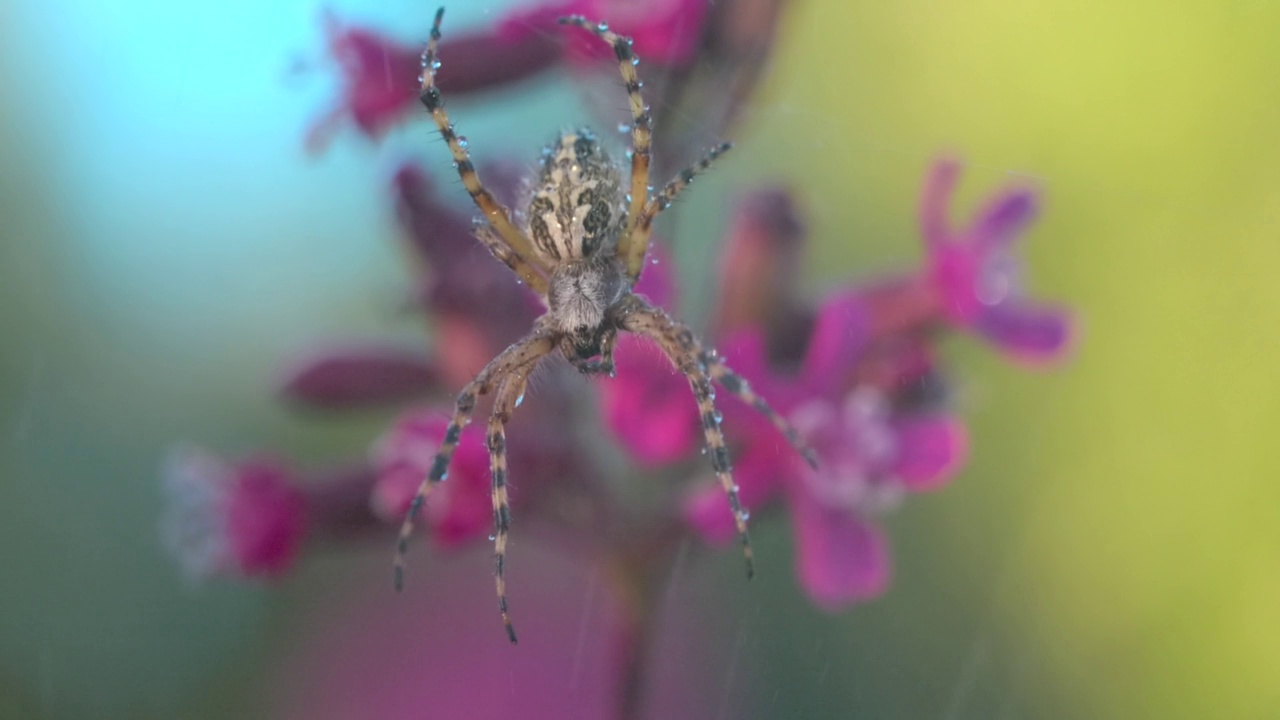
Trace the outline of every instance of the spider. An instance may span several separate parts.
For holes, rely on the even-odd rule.
[[[415,516],[436,483],[444,480],[462,431],[469,422],[479,395],[494,394],[486,441],[490,452],[497,593],[502,620],[510,642],[517,643],[505,591],[505,557],[510,520],[504,428],[522,399],[530,373],[543,358],[557,352],[584,374],[614,374],[614,344],[620,330],[652,339],[690,383],[697,405],[714,472],[727,494],[746,561],[748,578],[753,574],[753,558],[747,527],[748,514],[741,508],[714,399],[713,381],[766,415],[811,465],[817,462],[796,431],[713,352],[704,348],[691,330],[632,292],[645,263],[653,221],[700,174],[731,146],[721,144],[654,194],[649,186],[652,119],[641,95],[632,41],[580,16],[562,17],[559,22],[590,31],[612,47],[624,80],[632,117],[629,190],[623,188],[622,171],[588,129],[566,132],[542,151],[541,168],[524,216],[514,215],[482,185],[468,153],[467,141],[454,130],[434,81],[444,7],[436,12],[422,63],[420,98],[447,144],[463,184],[482,214],[476,220],[475,233],[487,249],[545,301],[547,308],[529,333],[491,360],[458,395],[455,410],[432,465],[413,500],[401,528],[395,559],[395,587],[402,588],[404,559]]]

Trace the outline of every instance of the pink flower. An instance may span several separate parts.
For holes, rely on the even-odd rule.
[[[1037,213],[1038,196],[1031,189],[1011,187],[992,196],[966,229],[954,230],[947,225],[947,209],[962,167],[956,160],[946,159],[935,162],[924,185],[920,206],[920,223],[928,254],[928,279],[939,298],[945,318],[955,325],[974,330],[1014,359],[1036,364],[1061,359],[1070,344],[1072,329],[1070,315],[1061,308],[1033,303],[1023,296],[1020,279],[1021,265],[1012,253],[1015,243]]]
[[[277,384],[282,397],[310,408],[342,409],[370,404],[402,402],[420,397],[438,388],[439,384],[438,370],[434,362],[419,351],[381,345],[358,345],[349,343],[302,354],[282,371]]]
[[[735,201],[728,230],[721,251],[719,294],[714,325],[717,335],[724,336],[745,328],[764,326],[768,337],[792,345],[803,338],[789,336],[788,329],[804,326],[797,318],[808,311],[801,309],[805,302],[798,294],[798,273],[807,234],[796,200],[790,192],[774,187],[744,193]]]
[[[265,457],[254,457],[233,465],[196,447],[183,447],[172,452],[163,469],[164,487],[169,497],[169,508],[161,525],[166,546],[180,561],[188,575],[196,579],[207,579],[216,575],[274,576],[289,568],[297,556],[308,527],[306,502],[293,474],[279,462]]]
[[[693,58],[702,35],[708,4],[705,0],[562,0],[515,10],[500,22],[497,29],[498,36],[508,42],[520,42],[531,36],[563,33],[557,21],[563,16],[580,15],[597,22],[605,22],[619,35],[632,38],[636,55],[646,61],[668,66],[688,64]],[[565,59],[573,67],[597,67],[600,60],[614,58],[611,49],[596,38],[574,32],[565,42]]]
[[[740,403],[726,401],[727,428],[740,452],[734,472],[743,506],[752,511],[781,496],[788,501],[796,535],[798,577],[814,601],[829,609],[876,597],[886,589],[891,570],[885,539],[873,519],[895,508],[906,494],[936,489],[946,483],[965,460],[968,440],[962,424],[944,413],[898,408],[894,395],[870,384],[848,389],[868,344],[866,313],[855,293],[841,293],[821,306],[798,375],[785,377],[769,369],[763,334],[746,330],[722,346],[727,360],[798,429],[820,458],[817,468],[808,467],[790,448],[772,425]],[[709,485],[692,495],[686,505],[686,518],[695,529],[712,541],[725,542],[734,536],[733,518],[721,488]]]
[[[428,407],[408,411],[395,421],[373,450],[373,462],[377,478],[372,497],[374,513],[385,522],[397,524],[403,520],[423,480],[427,477],[448,425],[449,413],[442,409]],[[436,484],[423,510],[435,540],[443,546],[452,546],[487,535],[493,526],[488,452],[484,444],[482,430],[473,425],[463,431],[446,480]]]
[[[307,134],[306,147],[314,153],[324,150],[338,129],[349,121],[370,139],[377,139],[402,120],[417,103],[420,85],[422,45],[401,43],[371,29],[345,23],[331,10],[325,9],[321,16],[330,54],[340,69],[342,90],[335,106],[315,122]],[[447,39],[442,43],[441,56],[445,61],[438,74],[437,84],[446,95],[465,93],[517,82],[552,66],[559,57],[560,45],[556,38],[537,33],[516,39],[507,39],[482,33]]]
[[[624,334],[617,340],[615,377],[605,379],[598,384],[600,405],[606,424],[635,462],[647,470],[667,465],[690,455],[701,441],[700,423],[687,380],[673,368],[664,354],[650,342],[634,335]],[[672,311],[675,307],[676,291],[669,254],[656,242],[649,251],[653,261],[645,270],[635,290],[656,305]]]
[[[421,49],[402,45],[372,30],[344,24],[332,10],[324,9],[321,18],[330,53],[340,69],[342,86],[340,98],[334,107],[314,123],[307,135],[306,145],[309,151],[318,152],[326,148],[338,128],[348,120],[370,138],[378,138],[400,120],[417,99],[418,88],[414,80],[421,71]]]

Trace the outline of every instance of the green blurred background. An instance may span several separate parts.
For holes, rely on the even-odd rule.
[[[1046,188],[1046,211],[1025,244],[1031,293],[1077,307],[1084,332],[1074,360],[1046,374],[1012,368],[969,339],[947,344],[975,441],[972,462],[953,487],[909,505],[889,521],[897,565],[894,587],[883,600],[833,618],[810,607],[786,572],[768,573],[739,601],[736,558],[717,556],[694,567],[753,620],[746,630],[711,630],[739,667],[726,717],[1153,718],[1280,718],[1280,448],[1269,432],[1280,424],[1280,285],[1280,5],[1273,2],[850,3],[807,0],[788,15],[776,63],[740,136],[734,170],[711,176],[695,207],[765,180],[783,180],[803,195],[813,236],[807,268],[815,290],[913,264],[921,257],[913,209],[925,166],[941,150],[969,159],[958,213],[1013,176]],[[297,417],[270,397],[272,373],[292,352],[330,337],[421,339],[417,321],[396,312],[409,280],[399,262],[386,187],[394,162],[411,155],[440,168],[441,150],[417,123],[376,148],[349,134],[320,160],[304,156],[301,133],[334,91],[329,77],[288,73],[295,56],[319,57],[321,41],[312,2],[169,5],[75,2],[52,6],[19,0],[0,5],[0,73],[6,93],[0,142],[0,718],[262,716],[280,707],[274,678],[301,638],[323,630],[324,604],[385,564],[385,547],[309,560],[299,574],[277,588],[187,587],[157,545],[157,461],[174,439],[193,439],[231,454],[269,446],[316,464],[358,452],[387,419],[376,412],[336,421]],[[554,78],[456,105],[476,152],[530,156],[549,130],[584,118],[564,111],[578,96]],[[425,29],[429,8],[405,1],[338,8],[409,38]],[[790,567],[789,530],[777,521],[758,529],[763,567]],[[450,8],[454,29],[479,26],[503,3]],[[679,248],[686,276],[705,274],[715,249],[709,244]]]

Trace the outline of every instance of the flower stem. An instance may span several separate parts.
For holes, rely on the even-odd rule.
[[[610,568],[617,604],[609,634],[610,650],[616,681],[617,720],[640,720],[648,676],[648,660],[655,635],[661,588],[672,567],[674,558],[674,544],[665,542],[656,552],[651,546],[639,552],[620,554],[611,559]]]

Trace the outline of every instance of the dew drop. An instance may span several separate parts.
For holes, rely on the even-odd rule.
[[[446,481],[449,477],[449,473],[446,471],[440,478],[440,482]]]
[[[624,134],[630,132],[631,128],[630,124],[624,123],[619,123],[617,126],[617,131]]]
[[[491,542],[496,540],[496,535],[492,534],[491,533],[488,537],[488,538]]]
[[[609,32],[609,27],[606,22],[600,22],[597,26],[598,32]]]
[[[456,139],[458,144],[461,148],[465,149],[469,147],[469,143],[468,139],[464,136],[459,135]]]
[[[431,62],[430,66],[433,72],[437,70],[441,67],[441,61],[438,59],[436,59]]]
[[[750,518],[750,512],[744,509],[739,512],[738,515],[742,522],[747,522]]]
[[[639,58],[633,56],[631,62],[632,66],[638,66],[639,62]]]
[[[420,74],[417,79],[419,85],[425,84],[426,82],[426,75],[424,74]]]
[[[723,415],[720,411],[716,411],[714,414],[715,419],[717,423],[723,422]]]
[[[650,264],[652,265],[658,265],[659,263],[659,258],[655,256],[650,258]]]
[[[515,407],[520,407],[523,402],[525,397],[524,393],[521,393],[515,401]]]

